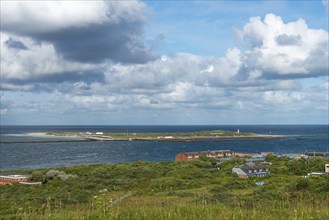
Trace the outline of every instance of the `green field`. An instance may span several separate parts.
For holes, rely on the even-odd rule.
[[[16,184],[0,187],[1,198],[0,219],[135,219],[329,219],[329,177],[303,178],[309,171],[323,171],[325,163],[329,163],[329,159],[318,158],[294,160],[286,158],[276,158],[268,155],[267,160],[274,163],[269,167],[272,174],[264,178],[240,179],[230,172],[233,166],[243,163],[242,159],[236,159],[222,163],[219,170],[213,167],[211,159],[203,158],[194,161],[174,162],[163,162],[157,163],[140,161],[132,163],[76,166],[62,168],[54,170],[49,169],[17,171],[17,172],[31,174],[31,181],[42,181],[43,185],[31,186]],[[133,194],[114,206],[112,202],[129,192]],[[264,181],[266,185],[256,186],[255,181]]]

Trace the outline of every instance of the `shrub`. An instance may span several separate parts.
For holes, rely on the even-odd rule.
[[[171,190],[176,189],[186,189],[188,185],[188,181],[185,180],[172,177],[163,177],[156,179],[152,180],[150,185],[149,187],[154,190],[161,191]]]
[[[46,181],[51,180],[57,178],[58,178],[65,181],[69,179],[69,178],[73,178],[77,177],[76,175],[68,174],[67,174],[63,171],[55,170],[52,170],[48,171],[45,175],[45,180],[43,181],[48,182]]]

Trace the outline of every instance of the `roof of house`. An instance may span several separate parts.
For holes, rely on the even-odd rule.
[[[242,165],[236,166],[245,171],[251,170],[255,170],[266,169],[266,168],[263,164],[259,163],[249,162],[247,163]]]
[[[194,154],[198,155],[199,154],[209,154],[207,153],[213,154],[225,152],[227,153],[231,153],[231,150],[214,150],[210,151],[206,151],[192,152],[183,152],[180,154],[190,155]]]

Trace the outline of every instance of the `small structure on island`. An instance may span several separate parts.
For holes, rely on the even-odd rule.
[[[270,173],[268,168],[263,165],[264,164],[252,162],[249,162],[242,165],[235,166],[232,170],[232,172],[237,174],[240,178],[246,179],[250,177],[263,177],[269,174]]]
[[[96,132],[96,135],[103,135],[105,133],[101,132]]]

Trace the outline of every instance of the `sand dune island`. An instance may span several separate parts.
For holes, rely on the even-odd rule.
[[[219,130],[213,130],[209,131],[185,132],[158,133],[136,133],[132,132],[118,133],[90,132],[50,132],[37,134],[44,136],[71,137],[78,137],[86,141],[154,141],[177,142],[199,142],[214,141],[237,140],[242,141],[240,140],[265,139],[276,139],[281,138],[284,136],[276,135],[269,135],[259,134],[248,132],[233,131]]]

